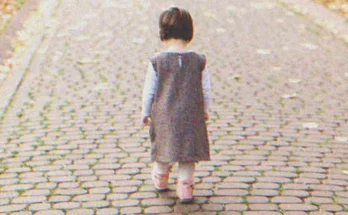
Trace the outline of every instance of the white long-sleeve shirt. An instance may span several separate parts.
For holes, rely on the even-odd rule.
[[[145,79],[145,82],[142,97],[142,114],[143,118],[151,115],[151,108],[155,94],[157,90],[158,82],[158,78],[151,62],[149,62],[147,72]],[[211,87],[210,74],[208,69],[207,66],[206,66],[202,74],[202,87],[204,99],[204,109],[206,113],[208,112],[210,101],[210,93]]]

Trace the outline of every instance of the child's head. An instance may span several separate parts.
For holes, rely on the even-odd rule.
[[[189,42],[192,40],[193,36],[193,22],[191,16],[188,11],[185,10],[180,8],[174,7],[172,7],[162,12],[159,19],[160,37],[161,41],[164,41],[172,39],[180,39],[186,41],[184,42]]]

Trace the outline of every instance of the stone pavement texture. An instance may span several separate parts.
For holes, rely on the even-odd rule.
[[[290,215],[348,215],[348,209],[348,60],[348,46],[328,31],[275,0],[226,0],[212,1],[208,0],[190,1],[159,0],[155,1],[127,0],[46,0],[52,5],[43,34],[38,41],[40,45],[34,53],[27,52],[27,64],[21,76],[18,89],[15,82],[7,81],[0,87],[16,90],[1,97],[10,95],[9,105],[3,109],[0,133],[0,214],[27,215],[151,214]],[[151,164],[149,156],[148,128],[140,127],[141,95],[148,58],[163,48],[158,39],[157,19],[161,11],[174,4],[189,9],[195,21],[196,33],[190,48],[207,55],[212,76],[212,99],[209,126],[212,161],[198,164],[195,179],[194,204],[180,205],[175,195],[175,167],[170,180],[170,192],[156,193],[150,179]]]

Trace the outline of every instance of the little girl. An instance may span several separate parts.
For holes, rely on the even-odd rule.
[[[150,125],[151,153],[151,158],[154,162],[154,166],[152,172],[152,179],[157,190],[162,191],[167,190],[170,169],[173,162],[178,162],[179,166],[178,171],[177,194],[181,203],[188,203],[192,201],[193,185],[193,175],[196,161],[210,160],[208,137],[205,123],[208,119],[208,113],[210,86],[210,76],[206,66],[206,61],[205,56],[186,49],[193,37],[193,24],[191,16],[186,10],[175,7],[172,7],[162,13],[159,18],[160,38],[168,48],[166,51],[159,53],[151,58],[148,67],[143,94],[143,102],[142,120],[144,125]]]

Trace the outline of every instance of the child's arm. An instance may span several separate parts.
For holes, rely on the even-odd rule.
[[[142,123],[145,125],[149,125],[151,117],[151,108],[156,90],[157,90],[158,79],[155,71],[151,62],[150,62],[148,66],[147,73],[145,78],[145,82],[142,97]]]
[[[209,118],[208,111],[210,103],[210,94],[211,88],[210,73],[207,67],[208,66],[206,66],[202,74],[202,84],[203,90],[204,102],[205,120],[207,121]]]

